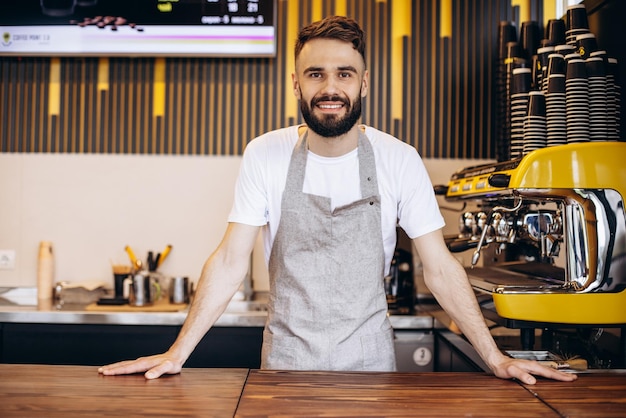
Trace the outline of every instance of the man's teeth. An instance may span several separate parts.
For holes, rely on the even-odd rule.
[[[319,107],[323,109],[337,109],[342,107],[342,105],[340,104],[332,104],[324,105],[320,104]]]

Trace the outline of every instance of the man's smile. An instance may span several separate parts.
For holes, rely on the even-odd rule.
[[[319,104],[317,105],[319,108],[326,109],[338,109],[344,106],[342,105],[344,104]]]

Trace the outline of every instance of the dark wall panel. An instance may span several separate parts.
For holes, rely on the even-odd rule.
[[[279,0],[277,13],[278,31],[278,54],[276,58],[224,59],[206,58],[111,58],[103,62],[97,58],[0,57],[0,152],[121,153],[214,155],[240,155],[249,139],[266,131],[302,121],[295,109],[289,109],[291,90],[289,68],[292,52],[288,47],[290,7],[297,7],[298,28],[320,15],[333,14],[340,0],[305,1],[299,2]],[[358,20],[368,32],[367,64],[371,74],[370,93],[364,103],[363,122],[389,132],[414,145],[424,157],[445,158],[495,158],[493,110],[493,76],[495,57],[496,29],[500,20],[515,20],[516,9],[506,0],[453,0],[453,32],[450,38],[440,38],[440,2],[429,0],[343,0],[348,15]],[[397,62],[392,55],[393,7],[405,9],[411,16],[410,33],[402,38],[402,93],[393,93],[392,65]],[[541,20],[541,0],[531,0],[532,19]],[[399,102],[402,110],[401,117],[393,117],[391,107]],[[161,68],[165,71],[162,84],[157,78]]]

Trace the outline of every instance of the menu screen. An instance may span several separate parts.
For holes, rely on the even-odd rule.
[[[23,55],[64,56],[81,55],[114,56],[274,56],[276,52],[275,0],[0,0],[0,55]]]

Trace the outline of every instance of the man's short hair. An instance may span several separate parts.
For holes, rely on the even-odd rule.
[[[357,22],[353,19],[342,16],[330,16],[306,26],[300,30],[296,41],[294,55],[295,59],[297,59],[302,49],[307,42],[313,39],[323,38],[328,39],[334,39],[351,43],[355,49],[359,52],[365,63],[365,34]]]

